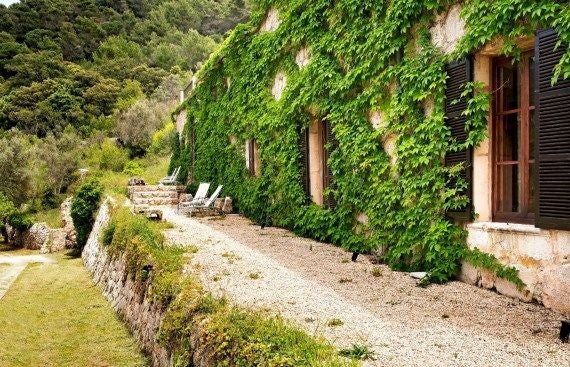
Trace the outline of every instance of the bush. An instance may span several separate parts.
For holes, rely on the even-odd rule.
[[[150,152],[156,154],[170,154],[172,147],[172,142],[175,137],[178,138],[178,134],[176,132],[174,124],[172,122],[168,122],[164,127],[153,134],[152,140],[152,144],[150,148]]]
[[[106,140],[101,144],[101,148],[99,162],[99,167],[102,169],[110,170],[114,172],[122,172],[128,160],[128,156],[127,152],[120,148],[111,140]]]
[[[144,172],[144,170],[140,163],[135,161],[131,161],[127,162],[122,172],[132,177],[137,176],[141,176]]]
[[[103,186],[96,180],[90,180],[81,186],[72,201],[71,211],[71,215],[77,234],[76,253],[80,253],[86,243],[94,223],[95,214],[98,208],[101,197],[103,193]]]

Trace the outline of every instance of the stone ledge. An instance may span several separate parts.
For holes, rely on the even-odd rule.
[[[467,229],[480,230],[487,232],[494,231],[507,232],[529,234],[533,234],[542,235],[543,233],[541,229],[536,227],[532,225],[513,223],[491,222],[476,222],[466,225]]]

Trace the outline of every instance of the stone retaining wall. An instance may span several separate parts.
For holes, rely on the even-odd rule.
[[[145,185],[141,186],[128,186],[128,195],[132,202],[135,206],[150,205],[174,205],[178,204],[180,194],[184,193],[186,187],[181,186],[151,185]]]
[[[110,301],[113,308],[122,318],[137,340],[140,346],[150,357],[153,367],[172,367],[173,363],[170,351],[159,344],[156,339],[157,334],[166,312],[156,303],[150,300],[147,296],[148,284],[134,281],[128,276],[125,259],[112,257],[99,241],[100,236],[110,217],[109,203],[104,203],[99,210],[94,226],[82,254],[83,261],[86,267],[91,273],[94,281],[101,289],[105,297]],[[193,366],[198,367],[210,367],[216,364],[209,357],[209,351],[201,341],[202,332],[199,326],[194,326],[196,333],[191,337],[190,344]]]
[[[111,303],[116,312],[122,317],[137,340],[142,349],[146,351],[151,358],[153,367],[171,367],[170,353],[156,342],[156,335],[165,312],[155,303],[147,299],[146,294],[147,287],[145,283],[136,282],[127,276],[126,263],[123,258],[112,258],[99,242],[99,237],[109,218],[109,204],[103,204],[99,212],[92,232],[82,253],[84,264],[92,274],[95,283],[101,288],[104,295]]]

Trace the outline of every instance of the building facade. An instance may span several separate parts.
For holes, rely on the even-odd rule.
[[[508,0],[493,2],[474,0],[460,3],[400,2],[274,2],[261,5],[247,25],[239,26],[198,75],[196,85],[182,106],[185,120],[179,160],[191,157],[194,179],[225,184],[241,212],[259,221],[267,221],[357,252],[376,252],[396,270],[427,270],[434,282],[454,277],[528,301],[533,299],[570,316],[570,49],[570,8],[566,2],[540,1],[524,5]],[[477,249],[490,256],[479,262],[467,249]],[[511,275],[514,268],[525,286],[519,288]]]

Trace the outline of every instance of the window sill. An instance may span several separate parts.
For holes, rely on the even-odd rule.
[[[476,222],[467,225],[467,229],[472,229],[486,231],[495,231],[516,233],[529,234],[541,234],[541,229],[529,224],[512,223],[494,222]]]

